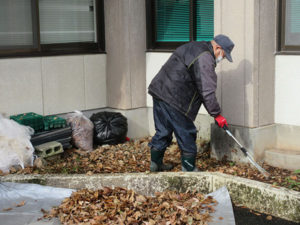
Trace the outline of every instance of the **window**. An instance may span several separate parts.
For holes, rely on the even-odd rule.
[[[300,1],[298,0],[282,0],[281,2],[280,0],[279,15],[279,27],[280,25],[279,34],[279,51],[286,52],[300,51]]]
[[[182,44],[191,41],[205,41],[212,40],[214,35],[214,0],[147,0],[147,47],[149,50],[154,49],[159,49],[172,50]]]
[[[21,56],[44,55],[70,54],[75,53],[87,53],[104,51],[104,21],[103,0],[0,0],[0,56]]]

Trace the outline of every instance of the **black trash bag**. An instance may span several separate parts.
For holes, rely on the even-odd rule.
[[[94,126],[94,143],[99,145],[108,144],[117,144],[125,142],[128,129],[127,118],[122,115],[121,113],[115,112],[111,112],[103,111],[105,112],[101,112],[93,114],[90,119],[93,122]]]

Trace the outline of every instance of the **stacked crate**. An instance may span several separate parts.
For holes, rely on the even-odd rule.
[[[66,120],[60,117],[56,116],[44,116],[31,112],[27,113],[16,115],[10,116],[10,120],[11,119],[23,125],[32,127],[36,133],[31,137],[31,143],[35,148],[38,155],[42,157],[49,157],[56,154],[62,153],[63,149],[67,149],[72,147],[71,142],[72,132],[71,127],[67,125]]]

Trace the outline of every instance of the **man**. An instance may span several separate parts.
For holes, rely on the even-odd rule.
[[[164,152],[170,144],[172,140],[172,132],[175,134],[181,153],[182,171],[197,171],[195,164],[197,151],[196,142],[196,135],[197,131],[193,122],[197,115],[201,104],[204,104],[207,111],[215,120],[220,127],[227,125],[226,119],[220,114],[221,110],[216,98],[215,92],[217,87],[217,76],[215,72],[216,65],[225,57],[232,63],[231,52],[235,44],[225,35],[217,35],[211,42],[191,42],[178,47],[154,78],[148,88],[148,93],[153,96],[153,110],[156,133],[149,145],[151,148],[151,161],[150,170],[153,172],[171,170],[174,166],[163,163]]]

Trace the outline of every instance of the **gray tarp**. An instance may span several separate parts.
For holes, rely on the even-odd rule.
[[[58,188],[34,184],[8,183],[0,183],[0,225],[60,225],[58,219],[38,221],[36,220],[44,215],[43,214],[40,209],[50,210],[52,206],[58,206],[64,198],[69,197],[74,190],[70,189]],[[226,225],[235,225],[234,215],[230,198],[228,191],[225,186],[210,194],[212,196],[218,201],[218,205],[215,208],[216,212],[212,214],[213,218],[213,222],[209,223],[211,225],[219,224]],[[25,205],[21,207],[14,207],[22,201],[25,201]],[[2,211],[7,208],[14,208],[9,211]],[[223,217],[223,220],[220,220],[219,217]]]

